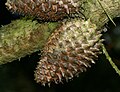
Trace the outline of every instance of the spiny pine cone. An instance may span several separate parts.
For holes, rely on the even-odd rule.
[[[80,72],[86,71],[87,66],[88,67],[91,67],[90,63],[95,63],[94,60],[94,59],[98,57],[98,54],[100,54],[100,49],[102,42],[102,40],[100,40],[101,35],[100,31],[96,31],[96,26],[89,21],[90,20],[86,21],[74,19],[68,22],[64,22],[62,26],[52,34],[52,35],[48,40],[47,44],[45,46],[42,53],[41,59],[38,63],[38,65],[35,72],[35,81],[36,79],[37,83],[41,83],[43,85],[47,84],[48,82],[49,86],[51,82],[55,82],[56,84],[61,82],[65,79],[67,82],[69,78],[70,79],[71,79],[75,76],[78,76]]]
[[[78,13],[78,9],[80,6],[79,0],[7,0],[6,5],[10,11],[11,10],[13,13],[16,12],[20,14],[27,15],[32,15],[38,17],[38,19],[40,19],[44,21],[54,21],[59,20],[65,17]]]

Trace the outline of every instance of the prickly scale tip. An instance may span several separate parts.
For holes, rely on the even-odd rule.
[[[65,80],[68,81],[69,79],[73,79],[73,77],[77,76],[82,72],[86,71],[86,68],[91,66],[92,63],[95,63],[94,59],[96,59],[100,53],[100,49],[102,42],[101,38],[100,40],[101,35],[100,31],[98,31],[96,30],[96,26],[89,21],[90,20],[86,21],[74,19],[73,20],[66,22],[64,22],[62,26],[53,33],[48,40],[48,41],[45,46],[42,53],[41,59],[38,63],[34,76],[37,83],[41,83],[42,85],[54,83],[58,84],[59,83],[63,83],[61,82]]]
[[[73,15],[79,12],[79,8],[78,10],[79,6],[80,8],[79,3],[81,1],[77,0],[7,0],[6,4],[7,8],[13,12],[14,13],[16,13],[24,15],[31,15],[36,17],[41,20],[46,21],[55,21],[63,19],[66,17]]]

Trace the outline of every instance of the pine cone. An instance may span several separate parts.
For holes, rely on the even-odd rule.
[[[63,17],[72,16],[74,14],[79,13],[78,9],[80,6],[79,2],[81,1],[78,0],[7,0],[6,5],[10,11],[11,10],[14,14],[14,12],[24,15],[30,15],[38,17],[38,19],[45,21],[54,21],[59,20],[65,18]]]
[[[52,35],[48,40],[48,41],[43,50],[42,54],[41,59],[38,63],[35,73],[35,81],[36,79],[37,83],[41,83],[43,85],[47,84],[48,82],[49,86],[51,82],[55,82],[57,84],[63,81],[64,80],[68,81],[68,79],[72,79],[74,76],[78,76],[80,72],[86,71],[87,66],[88,67],[91,67],[91,63],[95,63],[94,60],[95,59],[99,56],[97,55],[100,54],[100,49],[102,42],[101,38],[100,40],[101,35],[100,31],[96,31],[96,26],[89,21],[85,21],[77,19],[73,19],[73,20],[66,22],[64,22],[62,26],[52,34]]]

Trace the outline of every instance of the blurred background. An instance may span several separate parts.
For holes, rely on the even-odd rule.
[[[95,65],[92,65],[92,68],[88,69],[88,71],[80,74],[79,77],[77,77],[67,83],[68,82],[64,82],[64,84],[60,84],[56,85],[52,84],[50,88],[48,86],[44,87],[38,84],[34,81],[34,71],[40,56],[38,54],[41,52],[36,52],[29,56],[27,56],[23,58],[19,61],[19,60],[14,61],[14,62],[2,65],[0,65],[0,92],[120,92],[120,77],[115,71],[106,59],[106,58],[103,54],[99,56],[99,59],[97,60]],[[105,39],[104,43],[110,55],[115,63],[118,67],[120,69],[120,26],[120,17],[113,19],[117,26],[116,27],[110,22],[108,22],[105,26],[107,30],[107,32],[103,32],[103,38]],[[11,21],[12,20],[19,18],[19,16],[13,15],[7,10],[4,4],[5,4],[6,0],[0,0],[0,26],[9,24]]]

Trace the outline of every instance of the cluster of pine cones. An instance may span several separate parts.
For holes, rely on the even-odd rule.
[[[35,80],[43,85],[48,84],[49,86],[52,82],[57,84],[62,82],[65,80],[67,81],[72,78],[79,75],[79,73],[86,71],[86,67],[91,67],[91,64],[96,62],[93,60],[97,59],[98,55],[100,52],[102,41],[100,38],[101,36],[101,32],[97,30],[97,29],[96,25],[91,23],[90,20],[85,21],[79,18],[72,18],[74,19],[70,19],[67,21],[62,22],[62,26],[55,30],[49,38],[43,49],[41,59],[38,63],[35,73]],[[29,15],[34,16],[41,20],[46,21],[57,21],[65,18],[66,17],[70,17],[75,14],[79,14],[80,2],[80,0],[7,0],[6,5],[9,10],[13,13],[18,13],[22,15]]]

